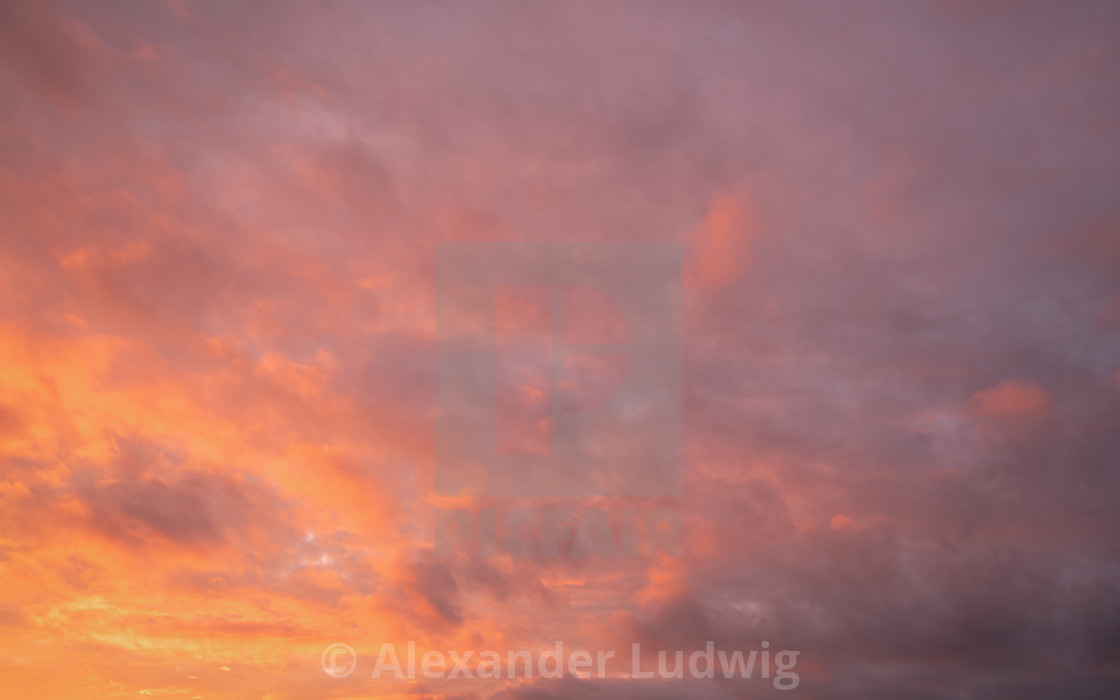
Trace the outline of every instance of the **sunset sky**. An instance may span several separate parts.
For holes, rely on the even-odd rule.
[[[1120,697],[1120,2],[935,1],[859,2],[262,2],[203,0],[30,2],[0,2],[0,696],[14,698],[317,698],[982,700]],[[599,513],[621,543],[634,513],[680,517],[679,546],[583,556],[537,549],[527,557],[466,540],[439,547],[440,513],[517,512]],[[383,643],[426,650],[618,650],[606,678],[371,678]],[[782,691],[769,679],[633,679],[630,649],[692,651],[711,641],[721,650],[797,650],[798,687]],[[560,455],[539,470],[462,450],[497,423],[497,453]],[[561,418],[617,409],[582,440],[560,449]],[[356,671],[333,678],[324,651],[336,643],[353,649]],[[440,277],[476,279],[485,296],[444,297]],[[650,354],[560,352],[605,342],[635,352],[650,338]],[[509,259],[486,258],[494,250],[534,256],[517,278]],[[585,482],[602,490],[574,496],[564,489]],[[476,358],[499,357],[493,377]],[[609,399],[631,377],[626,402]],[[622,250],[624,265],[596,267]]]

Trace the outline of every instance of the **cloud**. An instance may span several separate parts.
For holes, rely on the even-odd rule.
[[[727,697],[780,695],[767,683],[638,684],[620,677],[500,686],[450,682],[397,687],[326,677],[319,661],[324,646],[344,640],[367,662],[386,639],[436,648],[540,649],[561,638],[574,647],[756,647],[761,641],[801,650],[799,698],[1112,697],[1116,693],[1120,434],[1116,300],[1117,5],[1107,2],[868,5],[806,9],[793,4],[481,4],[453,7],[172,2],[119,8],[90,4],[4,4],[0,15],[0,324],[0,566],[7,689],[29,697],[101,697],[144,692],[225,697]],[[444,241],[672,241],[688,250],[684,300],[685,481],[678,498],[507,502],[435,498],[437,328],[434,247]],[[435,507],[601,507],[617,532],[625,508],[672,507],[683,519],[683,558],[437,557],[432,546]],[[574,407],[591,406],[633,368],[577,356],[565,365]],[[628,341],[607,309],[569,289],[579,342]],[[636,447],[605,428],[586,452],[611,456],[610,483],[623,487],[642,480]],[[476,344],[486,325],[464,317],[459,328]],[[572,479],[564,470],[540,480],[560,488]],[[477,418],[495,405],[451,406]]]
[[[1044,390],[1029,380],[1006,380],[997,385],[976,393],[970,401],[970,407],[978,416],[1004,420],[1034,420],[1045,418],[1053,409],[1051,400]]]
[[[752,217],[749,206],[739,198],[725,195],[719,197],[713,202],[701,229],[697,233],[693,263],[689,271],[691,277],[696,283],[706,286],[717,287],[730,283],[743,274],[750,263],[751,238],[757,234],[757,224]]]

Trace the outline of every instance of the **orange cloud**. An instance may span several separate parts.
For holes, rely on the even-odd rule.
[[[819,681],[867,698],[895,698],[917,689],[998,696],[1105,694],[1117,668],[1115,434],[1120,405],[1110,377],[1120,316],[1116,214],[1105,216],[1114,165],[1115,26],[1105,11],[1065,12],[1055,3],[988,3],[962,22],[940,4],[867,13],[737,4],[638,4],[617,12],[589,3],[447,5],[437,18],[413,4],[319,6],[168,1],[153,3],[0,3],[0,627],[0,695],[33,698],[342,698],[717,697],[766,695],[766,686],[628,684],[621,669],[603,684],[371,683],[369,668],[383,640],[439,648],[542,649],[561,639],[574,648],[693,648],[709,639],[737,649],[790,637]],[[685,243],[683,394],[634,393],[593,444],[569,445],[552,412],[589,409],[645,373],[640,333],[578,279],[561,292],[562,344],[552,337],[555,289],[525,289],[439,323],[433,249],[444,240]],[[637,466],[660,457],[621,429],[662,400],[683,403],[685,480],[672,499],[443,499],[433,496],[440,411],[495,412],[504,433],[470,436],[579,460],[601,456],[610,486],[643,485]],[[433,545],[434,507],[600,509],[620,544],[633,514],[655,507],[680,514],[682,556],[482,557],[467,549],[441,558]],[[435,346],[460,336],[469,352],[497,345],[497,401],[441,406]],[[329,679],[319,657],[330,642],[352,643],[364,662],[352,679]],[[582,478],[578,464],[558,463],[547,483]],[[1043,430],[1060,401],[1062,430]],[[463,381],[487,381],[465,362]]]
[[[718,287],[728,284],[744,274],[750,263],[750,247],[758,226],[748,203],[738,196],[722,195],[714,200],[704,221],[695,234],[691,264],[688,271],[689,281],[707,287]]]
[[[1010,421],[1035,420],[1044,418],[1050,414],[1053,409],[1052,401],[1048,394],[1035,383],[1029,380],[1006,380],[997,385],[976,393],[969,402],[969,406],[974,414],[984,418],[991,418]]]

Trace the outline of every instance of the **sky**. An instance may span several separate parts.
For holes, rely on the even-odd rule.
[[[0,2],[0,695],[45,698],[610,698],[973,699],[1114,698],[1120,690],[1120,92],[1120,5],[1110,2],[472,2],[89,2]],[[382,650],[544,651],[560,640],[566,649],[617,650],[619,658],[598,678],[373,678]],[[706,649],[797,651],[794,689],[763,678],[660,678],[656,651]],[[572,511],[552,552],[541,517]],[[581,553],[574,540],[597,533],[608,539]],[[651,680],[632,672],[634,642]],[[495,525],[508,524],[515,552]]]

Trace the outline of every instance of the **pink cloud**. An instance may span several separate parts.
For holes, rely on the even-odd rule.
[[[791,4],[590,4],[361,5],[138,3],[131,7],[49,2],[0,7],[0,513],[0,643],[5,691],[22,697],[196,696],[314,698],[337,696],[530,697],[1113,697],[1118,669],[1117,465],[1120,398],[1117,353],[1117,9],[1110,3],[954,3],[806,8]],[[434,250],[444,241],[674,242],[687,250],[684,295],[684,480],[676,498],[436,498],[437,343]],[[544,648],[559,639],[587,647],[758,647],[801,649],[802,686],[787,694],[759,684],[717,681],[637,684],[628,679],[378,685],[368,675],[381,641],[413,639],[432,648]],[[593,409],[638,369],[620,354],[554,354],[551,289],[496,300],[505,394],[466,412],[507,411],[510,444],[535,449],[550,428],[554,370],[563,410]],[[667,509],[681,515],[683,557],[483,557],[467,548],[436,556],[435,508],[514,509],[601,510],[614,537],[631,509]],[[563,288],[564,343],[620,344],[638,337],[593,290]],[[611,463],[603,477],[621,492],[642,481],[644,455],[621,433],[652,392],[626,403],[585,448]],[[324,675],[319,655],[338,640],[353,644],[366,665],[348,681]],[[483,314],[453,319],[466,347],[491,337]],[[558,489],[572,481],[574,468],[540,479]]]
[[[1031,380],[1004,380],[997,385],[974,394],[969,404],[971,410],[981,417],[1015,421],[1020,420],[1036,420],[1044,418],[1050,414],[1053,409],[1052,401],[1046,392]]]

